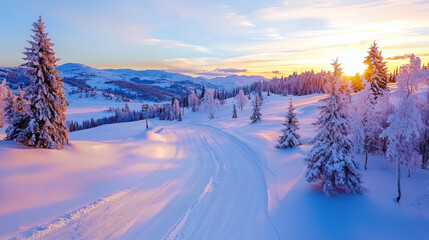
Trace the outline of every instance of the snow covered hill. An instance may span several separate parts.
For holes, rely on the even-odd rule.
[[[259,76],[245,76],[235,75],[231,75],[229,76],[223,77],[219,77],[207,80],[208,83],[227,89],[231,89],[233,88],[247,86],[255,82],[267,80],[263,77]]]
[[[362,171],[364,193],[360,195],[339,194],[329,197],[322,194],[319,184],[308,184],[303,175],[305,168],[304,158],[310,149],[309,140],[315,136],[315,127],[312,123],[316,120],[319,101],[326,95],[316,94],[292,98],[297,110],[303,145],[293,149],[278,150],[274,147],[281,132],[282,122],[288,106],[289,97],[272,95],[265,100],[262,109],[262,121],[251,125],[248,118],[251,114],[250,103],[238,114],[238,119],[231,119],[232,107],[231,100],[217,112],[213,120],[208,119],[207,113],[186,111],[183,122],[151,120],[149,130],[145,130],[145,125],[142,121],[108,125],[71,133],[71,145],[61,151],[26,148],[9,142],[0,142],[0,239],[238,239],[426,239],[429,227],[429,204],[418,200],[429,198],[429,190],[424,187],[429,178],[429,171],[414,168],[411,178],[403,178],[403,197],[400,204],[395,202],[395,168],[380,157],[370,156],[367,171]],[[70,107],[71,112],[78,112],[83,105]],[[362,163],[364,157],[359,155],[358,159]]]
[[[200,89],[204,86],[209,89],[228,90],[238,87],[243,87],[257,81],[266,80],[263,76],[241,76],[235,75],[210,79],[199,77],[195,78],[190,76],[158,70],[147,70],[139,71],[128,69],[96,69],[82,64],[74,63],[66,63],[57,68],[61,73],[60,75],[63,79],[66,91],[70,92],[79,88],[87,91],[102,91],[109,94],[114,94],[126,98],[135,100],[166,101],[170,100],[173,96],[179,97],[195,89]],[[19,68],[0,68],[0,78],[6,78],[9,84],[15,87],[25,85],[26,79]]]

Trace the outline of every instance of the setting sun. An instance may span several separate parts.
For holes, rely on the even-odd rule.
[[[365,66],[363,62],[366,51],[346,51],[346,52],[339,56],[338,58],[342,68],[343,68],[343,73],[347,76],[353,76],[357,73],[361,74],[365,71]]]

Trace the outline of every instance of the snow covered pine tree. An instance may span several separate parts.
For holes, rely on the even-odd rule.
[[[6,109],[7,117],[9,124],[10,124],[6,130],[7,135],[5,140],[14,140],[19,141],[25,136],[20,134],[26,129],[30,120],[30,117],[28,113],[28,102],[24,98],[23,93],[19,88],[18,90],[19,92],[17,97],[11,91],[8,98],[9,100],[9,104]]]
[[[251,123],[254,123],[262,120],[261,119],[262,114],[260,112],[260,100],[258,95],[256,95],[253,102],[252,101],[253,108],[253,112],[251,118],[250,116]]]
[[[11,119],[15,111],[14,110],[14,105],[15,107],[17,97],[14,95],[10,88],[9,88],[7,92],[7,97],[5,98],[4,113],[4,118],[8,124],[9,122],[10,124],[10,119]]]
[[[393,113],[393,107],[389,100],[389,91],[387,86],[389,77],[388,77],[386,64],[383,60],[381,53],[378,49],[377,43],[374,41],[368,52],[368,56],[365,57],[364,64],[368,66],[363,75],[363,77],[370,85],[370,91],[373,96],[370,103],[375,110],[371,118],[378,121],[377,126],[371,126],[375,137],[368,150],[373,153],[377,152],[381,152],[385,153],[387,143],[386,140],[379,137],[382,131],[388,126],[387,121],[388,116]],[[366,170],[367,161],[364,165]]]
[[[298,123],[298,121],[296,117],[295,109],[293,106],[292,99],[290,99],[290,102],[288,112],[286,116],[285,122],[283,123],[284,129],[282,130],[283,134],[279,139],[276,148],[281,149],[288,148],[292,148],[301,144],[299,140],[300,136],[296,131],[299,130]]]
[[[190,105],[193,112],[196,112],[198,110],[198,106],[199,100],[196,93],[194,92],[193,91],[189,97],[189,101],[188,99]]]
[[[422,169],[426,169],[426,165],[428,164],[429,160],[429,88],[427,89],[425,100],[420,102],[420,112],[422,116],[422,122],[423,124],[421,132],[422,132],[421,136],[419,140],[419,153],[422,155],[421,160],[421,165]],[[426,83],[429,84],[429,76],[427,76],[427,78]]]
[[[183,121],[182,116],[182,114],[180,110],[178,116],[178,121]]]
[[[239,108],[241,109],[239,110],[243,110],[243,109],[246,105],[247,104],[247,100],[244,94],[244,93],[243,89],[240,89],[238,95],[236,96],[236,100]]]
[[[175,119],[178,119],[178,116],[181,111],[180,106],[179,100],[176,98],[173,99],[172,110],[172,114],[173,114]]]
[[[64,123],[66,119],[65,112],[67,107],[66,102],[62,88],[63,84],[62,79],[58,76],[59,72],[56,69],[56,63],[59,59],[55,58],[55,53],[52,48],[53,45],[45,32],[45,27],[41,17],[33,25],[33,40],[28,42],[32,45],[23,53],[27,56],[24,58],[27,62],[21,65],[25,70],[25,75],[30,78],[29,85],[26,89],[26,95],[30,103],[30,121],[26,129],[21,132],[20,137],[15,140],[29,146],[33,146],[39,148],[62,149],[68,142],[68,137],[67,128]]]
[[[362,84],[364,88],[356,94],[357,96],[355,101],[351,108],[350,115],[350,125],[353,138],[352,139],[353,144],[356,152],[358,153],[364,150],[365,154],[365,165],[364,169],[367,170],[368,153],[377,152],[377,142],[378,136],[382,130],[375,111],[374,96],[371,90],[371,84],[366,81],[364,78]]]
[[[409,168],[416,163],[418,156],[416,139],[419,137],[419,129],[422,124],[420,112],[417,109],[415,97],[418,87],[418,73],[420,66],[420,59],[411,54],[410,63],[401,67],[401,75],[397,77],[399,102],[394,114],[393,113],[388,119],[389,127],[386,128],[380,136],[388,139],[387,152],[387,157],[392,161],[396,161],[397,175],[397,187],[398,195],[396,199],[398,203],[401,198],[401,189],[400,185],[401,173],[400,175],[401,165],[405,165]]]
[[[205,109],[208,113],[209,115],[209,119],[214,119],[216,111],[219,105],[219,100],[214,98],[213,94],[211,90],[206,90],[206,92],[203,100],[205,105]]]
[[[383,60],[383,58],[381,55],[381,51],[378,51],[378,47],[376,42],[374,41],[370,48],[368,52],[368,56],[365,58],[364,63],[368,66],[364,73],[364,77],[371,85],[371,89],[374,96],[375,101],[379,95],[383,94],[383,91],[387,90],[388,77],[386,64]]]
[[[4,79],[0,85],[0,128],[3,127],[4,123],[5,112],[4,109],[6,108],[7,104],[7,99],[8,93],[10,90],[6,84],[6,80]]]
[[[233,119],[237,118],[237,113],[236,104],[233,104],[233,113],[232,117]]]
[[[351,141],[348,138],[349,128],[347,120],[343,110],[345,106],[342,102],[343,98],[338,90],[341,83],[342,70],[337,60],[332,63],[334,71],[326,86],[329,96],[324,100],[325,104],[319,107],[320,111],[320,115],[317,123],[319,131],[314,140],[315,144],[305,160],[307,163],[306,180],[310,182],[321,182],[323,185],[323,190],[326,195],[330,195],[331,193],[335,193],[338,188],[344,189],[347,193],[360,193],[362,190],[358,164],[353,158]]]

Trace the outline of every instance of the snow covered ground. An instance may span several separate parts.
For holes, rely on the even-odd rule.
[[[29,149],[9,142],[0,142],[0,239],[14,238],[19,239],[216,239],[425,239],[429,236],[429,204],[418,206],[413,205],[418,197],[429,196],[429,190],[424,187],[429,178],[429,171],[413,170],[411,178],[404,177],[402,182],[403,198],[399,204],[395,202],[395,171],[392,165],[379,156],[369,156],[368,171],[362,171],[365,191],[362,195],[338,194],[327,198],[321,191],[318,185],[308,184],[303,176],[305,166],[303,159],[311,148],[308,142],[315,134],[315,128],[312,124],[317,116],[318,101],[325,95],[316,95],[293,97],[301,127],[300,133],[305,144],[296,149],[280,150],[274,148],[288,104],[289,97],[271,95],[262,106],[262,122],[250,124],[248,118],[251,114],[250,103],[242,111],[238,111],[238,119],[231,119],[232,109],[231,102],[220,108],[213,120],[208,119],[207,113],[186,111],[183,122],[150,120],[150,129],[146,131],[144,122],[136,122],[107,125],[70,134],[71,145],[62,151]],[[82,114],[97,114],[99,107],[89,104],[73,105],[67,115],[83,119]]]

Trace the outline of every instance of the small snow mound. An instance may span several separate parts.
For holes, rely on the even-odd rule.
[[[167,131],[163,128],[161,128],[156,131],[155,132],[155,133],[160,134],[165,132]]]
[[[154,141],[166,142],[167,141],[165,137],[166,136],[161,135],[161,133],[163,133],[162,129],[158,130],[154,132],[147,132],[147,140]]]

